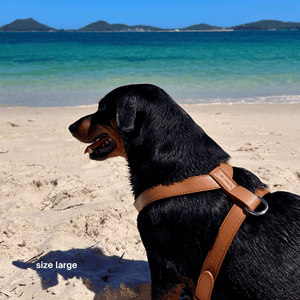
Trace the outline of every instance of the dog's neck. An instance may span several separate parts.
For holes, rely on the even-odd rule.
[[[173,132],[172,136],[166,135],[158,135],[159,139],[154,142],[150,133],[149,138],[145,138],[138,143],[132,142],[127,145],[127,154],[128,164],[130,171],[130,178],[133,191],[136,197],[142,192],[147,189],[158,184],[169,185],[175,181],[179,181],[189,177],[207,174],[222,162],[227,162],[230,158],[228,154],[224,151],[209,137],[205,133],[198,125],[194,124],[194,128],[190,128],[190,132]],[[176,131],[185,131],[179,125]]]

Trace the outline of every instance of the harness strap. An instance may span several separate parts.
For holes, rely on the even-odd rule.
[[[161,185],[161,184],[154,187],[148,189],[141,193],[137,199],[135,200],[134,205],[139,212],[146,206],[154,201],[166,198],[188,194],[193,193],[200,192],[217,189],[221,188],[215,180],[209,175],[204,175],[200,176],[191,177],[179,182],[175,182],[168,186]]]
[[[237,232],[247,215],[249,211],[254,211],[260,203],[260,198],[270,191],[263,188],[256,191],[256,195],[243,187],[238,185],[232,180],[233,172],[232,166],[222,162],[218,167],[213,170],[207,175],[191,177],[180,182],[176,182],[168,186],[159,185],[146,190],[137,198],[134,204],[139,212],[147,205],[157,200],[170,197],[199,192],[217,189],[221,188],[229,197],[233,199],[235,203],[224,220],[220,228],[214,244],[208,254],[202,268],[195,292],[194,300],[210,300],[216,278],[221,267],[223,261],[231,243]]]
[[[213,290],[214,284],[226,254],[236,234],[248,213],[242,209],[246,206],[253,212],[260,203],[260,199],[256,196],[262,197],[270,191],[263,189],[257,190],[255,195],[243,187],[236,184],[224,171],[223,164],[221,165],[209,173],[220,185],[222,189],[227,194],[239,205],[234,204],[224,220],[220,228],[213,246],[209,252],[203,265],[197,285],[194,300],[207,300],[211,299],[211,295]],[[243,208],[239,207],[242,203]]]

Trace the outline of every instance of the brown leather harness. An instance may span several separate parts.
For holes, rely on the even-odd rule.
[[[168,186],[159,185],[146,190],[137,198],[134,204],[136,208],[139,212],[147,205],[157,200],[175,196],[217,189],[222,189],[234,202],[233,206],[222,223],[215,241],[206,258],[201,270],[193,300],[210,300],[216,278],[226,254],[233,239],[248,213],[255,215],[262,215],[268,210],[268,205],[262,197],[270,191],[264,188],[256,190],[255,194],[243,187],[236,184],[233,180],[233,169],[231,165],[222,162],[218,167],[213,170],[207,175],[191,177],[179,182],[176,182]],[[254,211],[261,202],[265,203],[265,209],[259,213]]]

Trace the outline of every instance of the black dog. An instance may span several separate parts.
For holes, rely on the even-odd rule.
[[[74,137],[85,143],[93,143],[86,149],[91,159],[102,160],[119,155],[127,159],[130,172],[130,179],[135,198],[145,190],[159,184],[168,185],[192,176],[207,174],[222,162],[227,162],[229,157],[192,119],[192,118],[161,89],[152,85],[142,84],[121,87],[112,91],[100,101],[98,111],[91,115],[82,118],[70,126],[70,130]],[[258,217],[248,215],[232,243],[226,256],[216,281],[212,299],[253,299],[291,300],[300,299],[300,196],[285,192],[277,192],[263,196],[269,204],[269,210],[265,215]],[[178,299],[183,287],[190,295],[194,294],[200,271],[206,256],[213,244],[221,224],[233,204],[232,200],[221,190],[215,190],[164,199],[147,205],[138,215],[138,228],[147,253],[152,278],[152,299]],[[247,170],[235,167],[233,179],[238,184],[253,192],[258,188],[266,186],[253,174]]]

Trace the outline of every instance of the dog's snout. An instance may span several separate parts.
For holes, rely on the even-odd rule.
[[[69,130],[74,137],[79,140],[83,142],[90,142],[90,138],[89,138],[92,115],[88,115],[88,116],[82,118],[75,122],[69,126]]]

